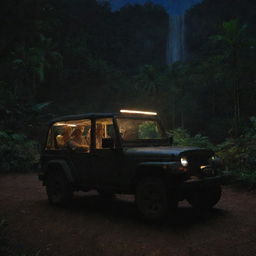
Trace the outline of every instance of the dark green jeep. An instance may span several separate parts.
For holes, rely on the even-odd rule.
[[[145,217],[152,220],[161,218],[167,215],[169,211],[177,206],[178,202],[186,199],[193,207],[202,208],[211,208],[218,202],[221,196],[221,177],[218,173],[220,165],[220,161],[211,150],[193,147],[173,147],[171,138],[167,136],[155,113],[149,112],[131,111],[123,110],[118,113],[96,113],[66,116],[57,118],[50,123],[44,148],[41,157],[39,178],[46,187],[49,203],[54,204],[67,204],[72,198],[74,191],[87,191],[95,189],[105,197],[111,197],[115,194],[134,194],[138,210]]]

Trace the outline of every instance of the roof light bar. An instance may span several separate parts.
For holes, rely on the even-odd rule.
[[[119,111],[122,113],[139,114],[150,115],[157,115],[157,113],[155,112],[142,111],[132,110],[123,110],[123,109]]]
[[[76,124],[70,124],[57,122],[57,123],[54,124],[54,126],[65,126],[76,127]]]
[[[56,122],[58,123],[54,123],[54,126],[63,126],[67,124],[58,122]]]

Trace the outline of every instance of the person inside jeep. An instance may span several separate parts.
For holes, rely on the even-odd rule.
[[[77,126],[74,130],[71,135],[71,138],[68,140],[67,145],[68,148],[75,151],[80,151],[85,152],[89,151],[89,146],[86,142],[84,135],[83,137],[84,127],[82,126]]]
[[[61,133],[56,136],[57,147],[60,148],[65,148],[67,145],[67,143],[70,138],[72,130],[70,126],[62,126],[61,129]]]

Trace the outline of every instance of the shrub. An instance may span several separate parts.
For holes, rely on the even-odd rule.
[[[224,160],[226,167],[227,171],[231,172],[237,179],[254,183],[256,183],[256,117],[251,117],[251,127],[244,131],[241,136],[235,139],[231,138],[226,139],[224,143],[218,145],[218,155]]]
[[[28,172],[33,170],[39,159],[38,148],[38,144],[34,141],[28,140],[27,137],[21,134],[12,133],[8,133],[4,131],[0,131],[0,159],[1,157],[0,170],[2,172]]]
[[[213,149],[214,147],[214,145],[209,141],[208,137],[204,136],[200,134],[195,135],[194,137],[189,134],[188,131],[182,128],[179,128],[169,131],[170,133],[173,137],[173,145],[178,146],[194,146],[198,147],[209,148]]]

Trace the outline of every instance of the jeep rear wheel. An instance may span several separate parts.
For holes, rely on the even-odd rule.
[[[61,172],[52,172],[47,175],[46,182],[46,190],[48,198],[48,200],[50,204],[59,205],[66,205],[71,202],[71,201],[73,197],[73,192],[72,187],[68,181],[65,175]]]
[[[135,197],[136,203],[138,210],[143,217],[149,220],[159,220],[164,218],[168,214],[170,209],[177,207],[177,200],[171,200],[166,185],[162,179],[158,178],[145,178],[139,182],[136,189],[136,193]]]
[[[203,209],[209,209],[213,207],[217,204],[221,197],[222,190],[220,185],[216,185],[211,187],[198,189],[194,191],[191,195],[188,196],[187,200],[194,208]]]

